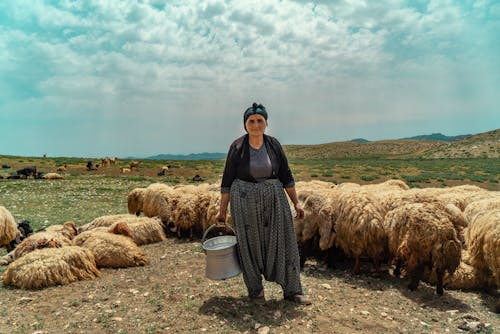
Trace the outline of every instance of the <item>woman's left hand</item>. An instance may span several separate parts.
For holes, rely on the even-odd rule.
[[[303,219],[304,217],[304,210],[301,205],[300,203],[296,203],[294,206],[296,213],[295,219]]]

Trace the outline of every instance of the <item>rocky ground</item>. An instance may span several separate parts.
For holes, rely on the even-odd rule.
[[[500,331],[500,316],[492,312],[496,297],[477,292],[446,291],[443,297],[436,296],[433,287],[422,284],[416,292],[407,291],[405,280],[393,278],[387,270],[379,277],[372,276],[370,265],[364,264],[361,276],[351,274],[350,263],[341,263],[338,269],[331,269],[309,260],[302,275],[303,286],[314,303],[309,306],[301,306],[282,300],[281,290],[275,283],[265,283],[266,301],[263,305],[257,305],[248,300],[241,275],[224,281],[212,281],[204,277],[205,256],[198,241],[182,241],[172,238],[160,243],[143,246],[152,262],[144,267],[117,269],[103,269],[99,278],[36,291],[29,291],[0,286],[0,333],[200,333],[436,333],[494,333]]]

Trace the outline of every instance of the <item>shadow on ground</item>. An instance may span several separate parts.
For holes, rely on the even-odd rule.
[[[300,309],[303,307],[289,301],[273,299],[258,303],[251,301],[245,297],[238,298],[226,297],[213,297],[207,300],[199,309],[200,314],[214,316],[236,330],[243,331],[254,329],[257,323],[263,326],[279,326],[292,319],[306,316],[306,311]]]

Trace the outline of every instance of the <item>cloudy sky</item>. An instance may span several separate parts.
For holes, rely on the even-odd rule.
[[[181,0],[177,1],[87,0],[76,1],[2,0],[0,4],[0,154],[96,157],[105,156],[145,156],[164,153],[226,152],[231,141],[243,133],[242,112],[255,101],[266,106],[269,113],[269,133],[285,144],[311,144],[348,140],[361,137],[371,140],[390,139],[439,132],[449,135],[486,132],[500,127],[500,4],[495,0],[464,1],[341,0],[305,1]]]

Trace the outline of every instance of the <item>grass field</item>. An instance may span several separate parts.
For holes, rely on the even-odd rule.
[[[23,167],[33,165],[41,172],[55,172],[57,166],[68,164],[68,171],[63,173],[65,180],[6,180],[0,180],[0,204],[8,208],[16,218],[29,220],[37,228],[72,220],[79,225],[90,222],[95,217],[106,214],[123,213],[127,211],[126,197],[129,191],[137,187],[145,187],[154,182],[163,182],[171,184],[194,183],[191,178],[198,174],[210,183],[220,182],[220,177],[223,171],[224,161],[166,161],[146,160],[142,162],[139,170],[124,174],[120,173],[119,167],[128,165],[129,161],[122,160],[115,166],[101,168],[96,171],[86,171],[85,164],[90,159],[76,158],[36,158],[0,156],[0,163],[10,165],[9,169],[0,169],[0,175],[5,177]],[[408,159],[376,159],[362,158],[317,159],[311,160],[290,158],[290,166],[297,181],[305,181],[315,179],[337,183],[350,182],[363,184],[383,182],[388,179],[401,179],[411,187],[443,187],[464,184],[473,184],[489,190],[499,190],[500,159],[440,159],[436,160]],[[163,165],[171,165],[170,171],[164,176],[156,176]]]
[[[314,333],[456,333],[466,320],[477,319],[483,325],[481,333],[493,333],[500,325],[498,315],[491,312],[496,297],[479,292],[446,291],[444,297],[435,297],[434,288],[423,283],[415,293],[407,290],[405,280],[395,278],[386,269],[380,278],[372,277],[369,263],[364,263],[361,276],[352,275],[350,262],[340,263],[337,269],[326,268],[322,264],[309,260],[301,277],[305,292],[312,297],[313,305],[309,307],[297,306],[282,300],[280,287],[265,281],[267,303],[258,306],[248,301],[241,275],[233,279],[215,282],[204,278],[205,255],[201,251],[199,240],[189,241],[170,238],[163,242],[143,247],[151,261],[148,266],[120,269],[102,269],[98,278],[35,291],[20,290],[0,285],[0,333],[201,333]],[[0,179],[0,205],[5,206],[17,220],[28,219],[35,229],[72,220],[80,226],[101,215],[127,213],[127,194],[132,188],[145,187],[154,182],[165,182],[170,184],[193,183],[192,178],[198,174],[207,182],[219,182],[225,161],[143,161],[139,170],[121,174],[119,167],[128,165],[129,161],[122,160],[115,166],[86,171],[86,158],[36,158],[0,156],[0,164],[9,164],[10,168],[0,169],[0,175],[6,176],[25,166],[35,165],[40,172],[55,172],[57,167],[67,163],[68,169],[62,180],[29,179],[25,180]],[[291,157],[290,165],[298,182],[316,179],[334,182],[377,183],[393,178],[404,180],[412,187],[440,187],[464,184],[472,184],[491,190],[498,190],[500,159],[393,159],[368,157],[325,159],[301,159]],[[163,165],[172,166],[166,176],[156,176]],[[1,266],[0,275],[7,267]]]

